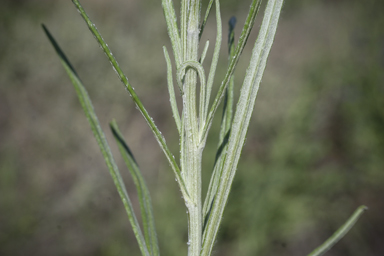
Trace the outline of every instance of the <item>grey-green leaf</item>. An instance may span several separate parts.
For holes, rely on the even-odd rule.
[[[167,66],[167,80],[168,88],[170,99],[171,107],[173,115],[179,134],[181,134],[181,121],[179,111],[177,105],[176,97],[174,89],[173,81],[172,68],[171,61],[167,50],[165,46],[163,46],[163,49],[166,62]],[[179,87],[181,94],[182,92],[182,88],[180,84]]]
[[[132,176],[135,185],[137,190],[140,206],[143,224],[145,240],[151,255],[158,256],[159,254],[159,249],[156,230],[150,194],[147,186],[136,161],[132,153],[124,139],[121,133],[115,120],[114,120],[109,124],[115,139],[118,145],[119,150]]]
[[[208,132],[212,124],[213,118],[223,97],[225,92],[225,88],[226,88],[234,72],[236,66],[240,58],[242,52],[247,42],[249,36],[254,25],[257,14],[261,4],[261,0],[253,0],[246,20],[242,30],[242,32],[239,38],[235,52],[231,60],[228,68],[224,78],[220,86],[217,94],[214,100],[207,117],[204,127],[201,131],[200,141],[204,145],[208,136]]]
[[[111,51],[94,24],[90,19],[78,0],[72,0],[78,10],[88,26],[90,30],[108,58],[115,71],[129,93],[132,99],[143,116],[154,135],[165,155],[169,163],[173,170],[182,193],[185,201],[190,201],[189,195],[185,185],[184,181],[181,176],[180,168],[179,168],[173,155],[170,151],[168,147],[162,134],[155,124],[152,117],[149,114],[138,97],[136,93],[133,88],[128,81],[128,79],[123,72],[120,67],[117,61],[113,55]],[[180,39],[174,39],[179,43]],[[169,0],[167,0],[164,2],[169,3]],[[168,7],[171,9],[174,7]],[[179,37],[176,34],[175,37]]]
[[[351,229],[363,213],[368,209],[366,206],[362,205],[363,206],[358,207],[352,215],[335,233],[321,245],[317,248],[311,253],[307,256],[320,256],[324,254],[334,246],[339,240],[345,236],[347,232]]]
[[[229,134],[232,121],[233,111],[234,84],[234,74],[230,79],[229,85],[226,89],[225,96],[224,95],[223,113],[220,131],[219,136],[219,140],[213,172],[210,181],[207,194],[204,203],[203,210],[204,222],[204,228],[208,218],[211,208],[213,204],[215,194],[216,194],[226,153]],[[232,17],[229,22],[229,26],[228,47],[229,51],[228,62],[230,63],[234,55],[235,50],[234,37],[234,29],[236,21],[236,17]]]
[[[228,147],[220,180],[212,209],[209,216],[208,222],[204,231],[203,240],[203,246],[201,256],[210,256],[228,197],[237,167],[238,163],[245,140],[246,135],[253,109],[259,86],[266,64],[267,59],[273,42],[283,2],[283,0],[270,0],[267,5],[259,34],[253,49],[251,58],[241,90],[239,99],[231,128],[231,133],[229,137]]]
[[[91,128],[99,146],[115,185],[122,200],[130,221],[141,251],[142,255],[146,256],[150,255],[148,251],[147,246],[137,219],[134,213],[132,205],[122,178],[111,152],[103,131],[102,130],[90,99],[86,90],[74,69],[57,43],[46,27],[43,24],[43,28],[48,38],[59,56],[60,60],[69,76],[72,83],[73,84],[84,112],[90,124]]]

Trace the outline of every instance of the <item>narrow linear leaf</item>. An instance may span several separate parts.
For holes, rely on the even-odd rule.
[[[122,200],[130,221],[141,251],[142,255],[148,256],[150,255],[148,251],[147,246],[138,222],[133,210],[133,208],[129,197],[122,178],[117,166],[114,160],[110,149],[104,134],[101,128],[97,117],[90,99],[86,90],[69,61],[46,27],[43,24],[43,28],[47,36],[60,58],[60,60],[69,76],[72,83],[73,84],[84,112],[89,122],[93,133],[96,139],[104,158],[115,185]]]
[[[311,253],[307,256],[320,256],[324,254],[334,246],[340,239],[344,237],[347,233],[354,225],[358,220],[363,213],[368,209],[366,206],[362,205],[362,206],[358,207],[352,215],[335,233],[321,245],[317,248]]]
[[[165,46],[163,46],[163,49],[166,62],[167,66],[167,80],[168,88],[170,99],[171,107],[173,115],[179,134],[181,134],[181,121],[179,111],[177,106],[176,97],[174,89],[173,82],[172,67],[170,58],[167,50]],[[182,93],[182,89],[180,86],[180,90]]]
[[[205,26],[209,16],[213,2],[215,0],[210,0],[209,4],[208,4],[204,19],[203,20],[203,21],[200,27],[199,39],[201,39],[201,37],[203,33]]]
[[[232,121],[233,111],[234,84],[234,75],[232,75],[224,96],[223,113],[220,131],[219,136],[219,140],[214,167],[214,168],[209,185],[208,191],[204,202],[203,213],[205,223],[208,219],[209,214],[212,206],[219,182],[219,180],[223,166],[224,160],[226,154],[228,139],[230,133],[230,129]],[[232,17],[229,21],[228,46],[228,51],[229,53],[228,60],[229,64],[233,56],[235,51],[234,36],[234,30],[236,22],[236,18]]]
[[[189,15],[188,0],[181,0],[180,16],[181,18],[180,27],[181,39],[182,57],[182,61],[186,61],[187,52],[187,18]]]
[[[254,25],[254,22],[259,9],[260,8],[261,0],[253,0],[246,20],[237,44],[236,50],[228,68],[225,76],[221,84],[210,110],[208,114],[207,120],[201,132],[200,136],[200,140],[203,145],[205,144],[207,138],[208,132],[212,124],[213,118],[221,101],[223,97],[225,92],[225,88],[226,88],[238,62],[241,54],[245,46],[251,31]]]
[[[204,47],[202,54],[199,61],[202,65],[205,59],[206,55],[209,45],[209,40],[207,40]]]
[[[110,123],[111,130],[118,145],[119,150],[132,176],[135,185],[137,190],[140,206],[146,243],[149,246],[148,249],[151,253],[151,255],[158,256],[159,254],[159,249],[156,230],[150,194],[147,186],[139,168],[135,159],[132,153],[124,139],[121,133],[115,120]]]
[[[224,103],[226,106],[224,109],[224,114],[225,132],[224,132],[220,134],[221,138],[220,140],[224,140],[224,138],[229,131],[232,123],[233,113],[234,90],[234,80],[235,76],[233,74],[230,78],[229,85],[226,90],[226,95],[224,99]],[[234,34],[234,30],[236,23],[236,17],[232,16],[229,22],[228,50],[229,54],[229,64],[234,57],[235,51]]]
[[[185,148],[185,134],[186,134],[184,122],[185,122],[184,112],[185,112],[183,108],[181,119],[181,132],[179,137],[180,145],[179,144],[180,152],[180,164],[182,172],[182,176],[184,179],[184,181],[187,181],[186,168],[187,161],[186,157]]]
[[[203,109],[201,115],[201,122],[205,123],[209,106],[210,98],[212,90],[214,79],[216,73],[217,65],[219,58],[220,51],[222,39],[222,25],[219,0],[215,0],[216,11],[216,15],[217,31],[216,40],[213,57],[211,63],[210,69],[207,82],[207,89],[206,96],[203,100]],[[200,127],[202,128],[205,126],[203,125]]]
[[[207,256],[211,253],[222,217],[236,170],[238,162],[245,140],[246,135],[258,90],[275,34],[283,2],[283,0],[270,0],[267,5],[259,34],[253,49],[251,58],[242,87],[233,122],[229,139],[227,154],[224,161],[224,165],[213,207],[210,214],[207,225],[203,235],[203,245],[201,255]]]
[[[223,167],[224,167],[224,161],[226,154],[228,139],[230,132],[228,132],[227,135],[221,143],[218,148],[216,154],[213,170],[208,189],[206,197],[204,201],[203,210],[203,219],[204,223],[203,228],[203,233],[205,229],[213,206],[214,201],[218,188]]]
[[[200,79],[201,87],[202,89],[205,88],[206,83],[205,80],[205,74],[204,69],[200,62],[194,61],[185,61],[187,62],[183,62],[180,67],[177,71],[177,79],[179,84],[183,84],[183,79],[186,74],[186,70],[189,68],[191,68],[195,70],[198,74]]]
[[[152,131],[154,135],[165,155],[168,161],[174,172],[181,191],[185,200],[189,202],[190,198],[183,179],[182,179],[180,170],[173,155],[167,146],[164,138],[145,108],[144,107],[133,88],[128,81],[128,79],[122,71],[117,61],[108,46],[105,42],[95,26],[89,18],[85,11],[80,4],[78,0],[73,0],[73,2],[83,18],[87,24],[90,30],[107,56],[110,62],[117,74],[120,79],[130,94],[137,107],[142,114],[148,125]]]
[[[176,67],[177,69],[179,66],[185,57],[184,57],[182,44],[186,43],[184,40],[185,35],[183,35],[183,42],[181,42],[180,36],[178,31],[176,15],[172,0],[162,0],[162,6],[165,18],[167,25],[168,32],[171,42],[174,55],[175,55]],[[187,8],[186,4],[184,8]],[[182,23],[181,26],[183,25]]]
[[[200,101],[199,110],[203,111],[204,106],[203,105],[204,101],[203,100],[201,100],[205,98],[206,86],[206,81],[204,69],[201,63],[196,61],[187,61],[182,63],[177,72],[177,76],[178,84],[182,86],[182,82],[188,68],[192,68],[193,69],[198,73],[200,80]]]

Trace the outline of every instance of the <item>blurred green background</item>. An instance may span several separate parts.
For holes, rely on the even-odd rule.
[[[335,231],[361,203],[370,208],[350,233],[327,254],[331,256],[384,255],[384,14],[384,1],[286,0],[275,41],[259,93],[247,139],[213,255],[306,255]],[[50,44],[43,33],[40,24],[45,23],[76,68],[89,92],[127,184],[134,206],[138,209],[135,189],[108,129],[108,121],[116,118],[140,165],[151,191],[162,255],[187,255],[187,223],[184,205],[172,173],[155,140],[81,18],[70,1],[28,0],[2,0],[0,13],[0,255],[109,255],[139,255],[139,250],[128,220],[71,84]],[[160,1],[150,0],[82,0],[83,5],[114,53],[146,107],[165,136],[173,152],[178,152],[178,142],[169,104],[162,46],[170,47]],[[233,14],[238,18],[237,36],[246,17],[250,0],[232,1],[222,0],[224,40],[216,87],[223,76],[227,63],[226,35],[227,21]],[[216,119],[205,153],[204,166],[204,192],[207,187],[216,147],[219,118]],[[244,52],[236,73],[236,89],[240,87],[252,47],[251,42]],[[215,23],[212,15],[203,38],[215,41]],[[254,43],[259,25],[255,25],[250,41]]]

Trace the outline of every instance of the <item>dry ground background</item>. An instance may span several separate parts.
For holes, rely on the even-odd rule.
[[[215,250],[215,255],[305,255],[323,241],[361,204],[366,204],[370,209],[347,236],[326,255],[333,256],[384,255],[384,31],[383,1],[286,0],[276,38],[258,97],[250,129]],[[116,118],[140,165],[151,191],[162,255],[186,255],[187,227],[185,210],[173,175],[149,130],[80,17],[70,1],[26,0],[2,0],[0,12],[0,255],[101,255],[140,255],[129,223],[71,84],[41,28],[41,22],[47,25],[76,68],[89,92],[114,152],[118,153],[108,130],[108,121]],[[144,103],[165,136],[172,150],[177,153],[176,129],[171,114],[166,87],[165,64],[161,46],[169,45],[160,0],[82,0],[84,6],[106,40]],[[237,36],[251,0],[234,1],[222,0],[223,18],[226,22],[233,14],[238,18]],[[206,189],[216,146],[218,118],[208,145],[204,164]],[[236,72],[236,87],[240,87],[251,49],[249,44]],[[134,204],[137,208],[136,192],[118,154],[116,155]],[[226,64],[226,37],[227,25],[225,21],[223,47],[218,77],[222,77]],[[215,24],[212,16],[203,39],[215,38]],[[257,26],[249,41],[255,41]]]

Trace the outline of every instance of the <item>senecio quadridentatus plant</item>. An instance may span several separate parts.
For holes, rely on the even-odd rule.
[[[234,26],[236,21],[233,17],[229,23],[229,58],[227,71],[212,102],[211,97],[222,41],[222,23],[219,0],[210,0],[203,19],[201,13],[202,0],[181,0],[179,24],[177,20],[173,0],[161,0],[176,67],[176,75],[172,71],[172,63],[167,48],[163,47],[167,70],[167,78],[171,107],[179,135],[180,151],[180,160],[178,164],[169,149],[164,138],[140,100],[112,53],[94,24],[90,19],[78,0],[73,0],[74,4],[109,60],[113,68],[151,129],[166,157],[174,173],[188,212],[188,256],[206,256],[211,255],[220,224],[245,140],[256,97],[276,31],[283,3],[283,0],[268,0],[257,39],[253,48],[250,61],[244,78],[236,108],[233,113],[234,89],[233,73],[254,25],[256,16],[260,8],[261,0],[253,0],[239,38],[236,45],[234,38]],[[98,120],[87,92],[76,72],[44,24],[43,29],[54,47],[74,87],[125,208],[143,256],[160,255],[151,202],[149,192],[136,162],[115,121],[110,122],[110,127],[125,162],[131,174],[137,190],[142,218],[142,230],[136,217],[126,188]],[[207,194],[203,203],[202,192],[202,156],[212,122],[219,105],[224,99],[224,107],[215,162]],[[200,39],[214,3],[217,31],[211,64],[208,72],[202,67],[209,45],[209,40],[204,45],[201,56],[199,56]],[[321,255],[331,248],[355,223],[366,207],[361,205],[344,225],[330,238],[309,255]],[[182,111],[178,109],[173,81],[174,77],[182,100]]]

